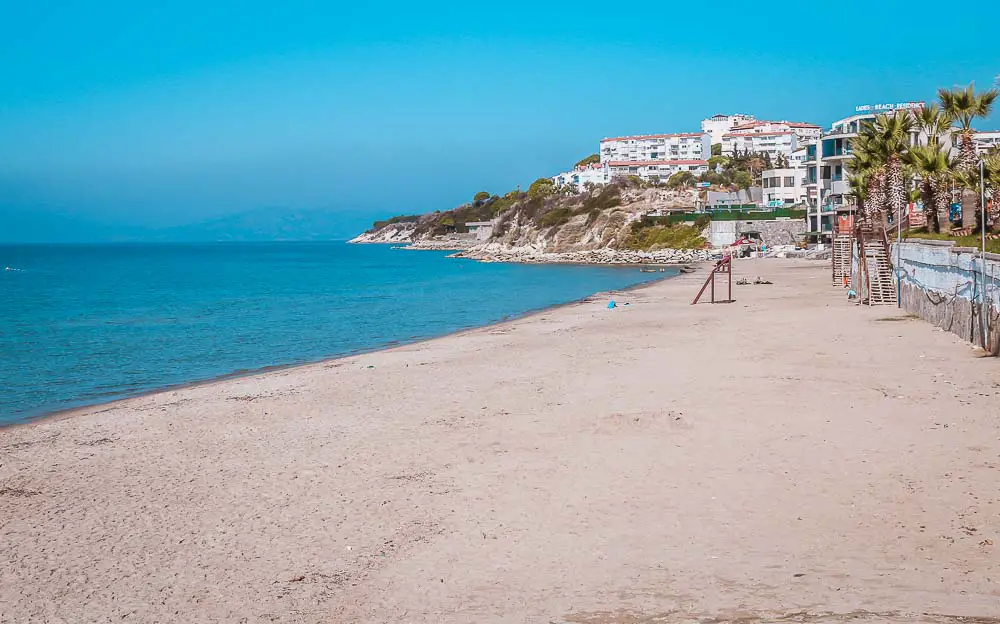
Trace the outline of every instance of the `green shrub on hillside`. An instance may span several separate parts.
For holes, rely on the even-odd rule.
[[[542,228],[563,225],[571,219],[575,212],[569,208],[561,207],[550,210],[542,215],[537,224]]]
[[[652,251],[662,249],[700,249],[706,245],[706,241],[700,235],[700,229],[684,224],[679,224],[670,226],[656,225],[645,225],[640,221],[633,223],[631,231],[624,244],[624,248],[632,250]]]
[[[606,185],[597,194],[588,196],[584,201],[580,212],[603,211],[621,205],[620,189],[615,185]]]
[[[555,192],[555,184],[552,179],[546,178],[539,178],[529,186],[528,193],[529,199],[542,198]]]

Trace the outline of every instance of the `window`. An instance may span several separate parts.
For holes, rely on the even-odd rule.
[[[784,186],[787,187],[793,187],[795,186],[794,181],[794,176],[788,176],[784,177]]]

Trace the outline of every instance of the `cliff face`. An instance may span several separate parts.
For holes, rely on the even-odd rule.
[[[414,234],[416,230],[414,222],[405,222],[386,225],[366,232],[348,241],[352,243],[396,243],[405,244],[413,242]]]
[[[624,250],[629,246],[636,222],[649,212],[690,207],[696,203],[697,192],[691,189],[671,190],[660,187],[647,188],[624,182],[594,189],[578,194],[554,193],[532,197],[524,193],[511,193],[501,198],[496,196],[480,204],[463,206],[456,210],[421,216],[416,223],[392,223],[365,233],[351,242],[409,242],[417,244],[441,239],[443,230],[461,238],[466,221],[461,219],[472,213],[479,220],[492,219],[493,234],[484,240],[475,240],[475,235],[469,235],[469,256],[484,256],[495,254],[563,254],[601,250]]]

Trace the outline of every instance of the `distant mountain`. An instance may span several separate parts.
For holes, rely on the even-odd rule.
[[[200,222],[163,228],[145,228],[110,225],[71,216],[23,211],[0,210],[0,243],[151,242],[246,242],[347,240],[370,223],[372,214],[353,211],[312,210],[295,210],[280,208],[261,208],[215,218]]]
[[[353,236],[357,229],[370,218],[350,212],[315,210],[293,210],[278,208],[262,208],[211,219],[203,222],[161,229],[149,233],[144,239],[167,242],[244,242],[345,240]]]

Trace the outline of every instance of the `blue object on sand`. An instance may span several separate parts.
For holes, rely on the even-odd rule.
[[[607,306],[608,309],[612,309],[616,308],[616,303],[614,300],[610,300]]]

